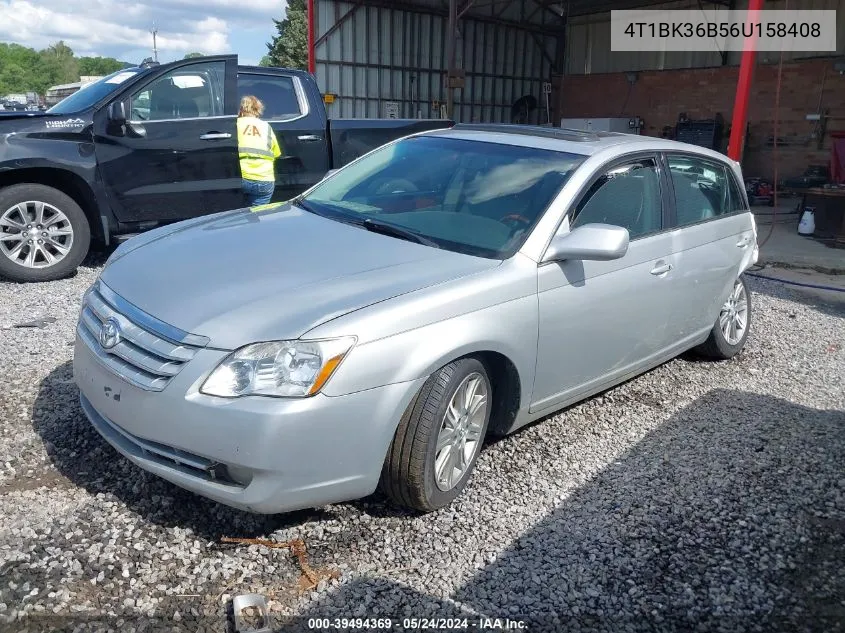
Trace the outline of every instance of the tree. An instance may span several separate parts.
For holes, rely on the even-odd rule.
[[[105,76],[122,69],[124,67],[124,63],[109,57],[82,57],[78,59],[80,76]]]
[[[274,20],[278,34],[267,44],[269,61],[268,65],[299,69],[307,69],[308,54],[307,47],[307,12],[305,0],[289,0],[284,20]]]
[[[109,57],[89,57],[77,58],[65,43],[60,41],[39,52],[33,49],[16,44],[0,43],[0,97],[10,93],[34,92],[43,95],[48,88],[54,85],[79,81],[81,75],[107,75],[129,65]]]
[[[40,87],[48,81],[44,75],[40,56],[35,50],[16,44],[0,43],[0,97],[10,93],[19,93],[33,90],[37,91]]]
[[[53,85],[71,83],[79,80],[79,62],[75,57],[71,48],[62,41],[59,41],[40,52],[46,76],[49,82],[45,88]]]
[[[264,55],[261,59],[259,63],[259,66],[264,67],[269,67],[273,66],[273,64],[272,60],[269,55]]]
[[[190,59],[202,57],[204,56],[204,54],[200,52],[190,52],[185,55],[183,59]]]

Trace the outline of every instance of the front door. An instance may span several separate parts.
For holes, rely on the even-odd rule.
[[[154,76],[130,95],[121,96],[128,121],[124,126],[109,125],[106,107],[97,115],[95,145],[100,173],[116,215],[121,222],[131,222],[179,220],[243,206],[237,146],[235,88],[237,61],[234,55],[181,64]]]
[[[599,175],[576,207],[571,228],[593,223],[611,224],[629,229],[630,245],[625,257],[610,261],[571,261],[543,263],[538,270],[539,314],[539,337],[537,366],[531,411],[553,410],[597,391],[659,358],[669,346],[666,324],[673,278],[671,235],[663,231],[665,194],[661,181],[657,157],[649,156],[616,165]]]
[[[275,162],[276,184],[273,201],[288,200],[321,180],[330,168],[326,121],[323,109],[315,107],[320,94],[308,95],[307,88],[298,76],[273,69],[265,72],[252,68],[238,72],[238,98],[248,95],[256,96],[264,106],[262,118],[270,123],[284,154]]]

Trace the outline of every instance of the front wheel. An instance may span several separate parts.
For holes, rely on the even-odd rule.
[[[421,511],[433,511],[449,505],[461,492],[469,480],[485,436],[491,412],[492,392],[490,380],[482,363],[471,357],[450,363],[436,372],[428,379],[400,422],[383,467],[380,487],[390,499],[399,505]]]
[[[707,340],[695,350],[702,355],[719,360],[727,360],[738,354],[744,347],[750,330],[751,318],[751,305],[750,294],[744,277],[740,276],[735,282],[732,292],[722,307],[718,318]]]
[[[0,275],[16,282],[34,282],[55,280],[72,274],[87,254],[90,243],[90,228],[84,212],[74,200],[64,193],[51,187],[37,184],[18,184],[0,190]]]

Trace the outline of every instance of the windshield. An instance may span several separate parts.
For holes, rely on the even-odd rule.
[[[70,114],[80,112],[92,106],[111,93],[126,81],[145,71],[142,69],[135,68],[118,71],[106,76],[94,82],[87,84],[49,109],[46,113],[53,114]]]
[[[561,188],[586,157],[582,155],[520,146],[433,136],[411,137],[384,147],[344,169],[296,201],[306,210],[339,220],[359,223],[368,219],[398,227],[442,248],[483,257],[504,259],[515,253]]]

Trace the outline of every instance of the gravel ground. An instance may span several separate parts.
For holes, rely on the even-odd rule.
[[[685,357],[485,448],[470,486],[455,506],[423,517],[397,512],[378,497],[270,518],[242,513],[192,495],[143,472],[115,453],[83,420],[71,374],[72,340],[81,292],[94,280],[103,258],[93,258],[72,279],[26,287],[0,282],[0,379],[3,385],[0,423],[0,630],[73,629],[86,622],[122,630],[226,630],[231,596],[252,591],[267,594],[278,625],[283,615],[429,617],[439,615],[471,618],[504,617],[527,621],[530,630],[703,630],[845,630],[845,305],[824,304],[779,284],[753,280],[754,332],[744,353],[732,362],[711,364]],[[309,589],[297,561],[284,549],[221,543],[222,537],[252,537],[277,540],[304,539],[309,563],[319,573],[337,571]],[[10,327],[38,317],[56,317],[42,329]]]

